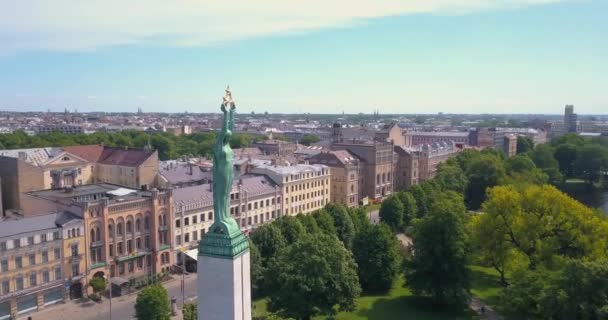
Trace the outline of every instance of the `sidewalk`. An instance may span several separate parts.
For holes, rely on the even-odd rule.
[[[486,304],[478,298],[474,297],[472,297],[469,305],[471,309],[475,311],[479,315],[481,319],[490,320],[499,320],[501,319],[499,315],[488,305]],[[483,312],[482,310],[483,307]]]
[[[66,320],[70,319],[89,320],[106,320],[111,319],[122,320],[135,319],[134,314],[134,307],[137,296],[137,291],[128,295],[112,298],[112,310],[110,318],[110,300],[104,297],[101,303],[97,303],[90,300],[81,299],[69,301],[51,306],[40,311],[30,314],[33,319],[56,320]],[[179,319],[179,314],[181,314],[181,275],[174,275],[174,278],[162,284],[168,290],[170,298],[174,296],[178,299],[178,316],[172,318]],[[196,293],[196,274],[190,274],[185,277],[186,297],[187,303]],[[27,319],[27,315],[22,315],[19,319]]]

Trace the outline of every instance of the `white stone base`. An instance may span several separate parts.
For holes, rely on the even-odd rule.
[[[252,316],[251,307],[250,262],[250,254],[248,249],[244,253],[233,259],[205,256],[198,256],[197,268],[198,282],[198,320],[251,320]]]

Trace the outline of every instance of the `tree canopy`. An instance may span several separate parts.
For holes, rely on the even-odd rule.
[[[135,306],[136,319],[147,320],[169,320],[171,311],[170,308],[170,303],[167,290],[159,284],[155,284],[145,288],[137,294]]]
[[[386,292],[391,288],[396,278],[400,266],[399,261],[398,242],[388,226],[381,224],[372,225],[360,231],[355,238],[353,249],[354,258],[357,264],[357,269],[361,285],[364,290],[370,292]]]

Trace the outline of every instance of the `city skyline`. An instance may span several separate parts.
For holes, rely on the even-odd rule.
[[[608,82],[608,66],[602,59],[608,55],[608,46],[604,40],[608,26],[606,15],[608,4],[600,1],[549,1],[545,0],[489,1],[383,1],[368,5],[362,3],[346,6],[341,2],[329,4],[313,1],[295,9],[272,0],[257,9],[247,4],[222,4],[206,2],[187,2],[179,9],[160,4],[145,6],[120,6],[115,2],[75,6],[69,1],[56,1],[51,9],[45,2],[26,1],[4,5],[0,18],[0,110],[62,111],[66,108],[82,111],[135,111],[140,108],[147,112],[217,112],[217,91],[230,83],[241,112],[302,113],[368,113],[374,109],[393,114],[454,113],[561,113],[565,104],[574,104],[578,114],[605,114],[608,101],[602,85]],[[69,12],[83,13],[71,17]]]

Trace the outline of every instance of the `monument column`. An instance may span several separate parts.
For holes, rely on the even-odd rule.
[[[200,241],[197,265],[198,283],[198,320],[251,320],[252,316],[251,307],[250,263],[249,243],[236,222],[229,214],[230,200],[230,193],[232,189],[233,171],[233,155],[229,143],[234,124],[235,104],[232,97],[228,87],[221,108],[224,115],[222,131],[218,134],[213,157],[213,192],[215,220],[209,231]]]

